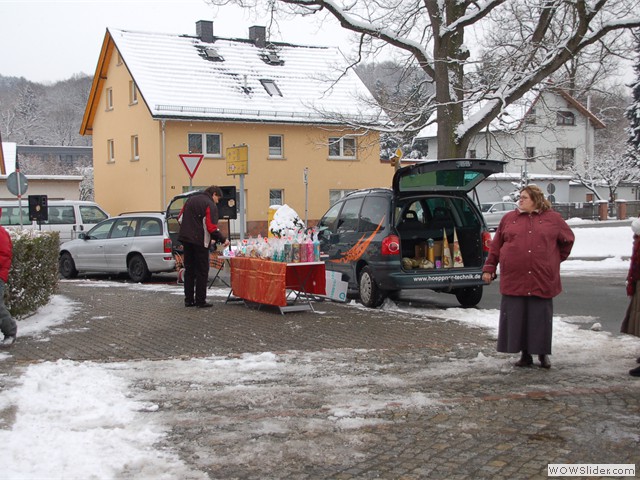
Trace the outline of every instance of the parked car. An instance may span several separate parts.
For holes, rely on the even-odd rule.
[[[61,243],[77,238],[79,233],[87,231],[101,221],[110,216],[98,204],[89,201],[71,200],[52,200],[47,202],[48,219],[33,227],[44,231],[58,231]],[[11,228],[21,226],[32,227],[32,223],[29,217],[28,201],[23,199],[21,209],[18,200],[0,201],[0,208],[2,212],[0,219],[0,225]]]
[[[481,203],[481,211],[487,225],[490,230],[496,230],[503,216],[509,212],[517,208],[517,203],[511,202],[497,202],[493,203]]]
[[[342,273],[343,280],[347,281],[350,294],[357,294],[364,306],[375,307],[380,305],[389,294],[405,289],[427,289],[454,294],[463,307],[475,306],[482,298],[481,270],[487,255],[491,237],[476,202],[471,197],[479,183],[491,174],[503,171],[504,161],[456,159],[419,163],[401,168],[395,172],[391,189],[383,188],[360,190],[348,194],[330,208],[319,222],[319,239],[327,270]],[[450,247],[454,242],[454,228],[461,257],[455,268],[438,268],[426,258],[429,239],[441,253],[445,231]]]
[[[149,279],[153,273],[174,271],[176,264],[172,250],[172,243],[170,238],[164,213],[142,212],[122,214],[103,221],[85,233],[80,233],[79,238],[60,245],[59,272],[64,278],[75,278],[79,272],[97,272],[128,273],[132,281],[143,282]]]

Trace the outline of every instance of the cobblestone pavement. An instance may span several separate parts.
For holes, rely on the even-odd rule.
[[[316,311],[281,314],[268,308],[258,310],[239,303],[224,304],[224,296],[213,297],[214,309],[184,309],[179,289],[160,286],[135,289],[113,282],[101,287],[99,280],[62,281],[58,292],[78,303],[71,320],[53,329],[47,342],[35,337],[21,337],[2,365],[15,378],[32,362],[64,360],[102,362],[127,375],[133,396],[159,407],[143,414],[165,426],[168,435],[156,449],[177,453],[195,478],[225,479],[546,479],[548,463],[640,463],[640,382],[622,371],[616,375],[568,361],[548,369],[511,367],[512,358],[495,353],[495,342],[485,330],[442,319],[428,319],[408,312],[362,309],[326,301],[315,303]],[[272,368],[245,368],[250,358],[272,359]],[[236,368],[238,372],[232,383],[222,371]],[[122,478],[136,478],[136,471],[122,472]]]

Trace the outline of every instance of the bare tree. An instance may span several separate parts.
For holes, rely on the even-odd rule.
[[[640,25],[640,0],[406,0],[391,2],[359,0],[207,0],[213,5],[235,4],[251,8],[263,6],[268,10],[266,18],[275,19],[280,12],[302,15],[322,15],[327,13],[338,21],[342,27],[359,35],[355,62],[379,52],[384,48],[390,48],[402,55],[405,61],[422,69],[434,85],[434,95],[413,118],[393,127],[397,131],[409,130],[416,131],[427,123],[431,109],[436,108],[438,127],[438,154],[442,159],[464,156],[471,139],[503,111],[505,107],[519,100],[531,89],[563,68],[575,55],[600,42],[606,43],[620,32]],[[507,25],[518,25],[519,32],[501,44],[492,46],[493,64],[502,66],[490,72],[484,82],[475,82],[474,65],[484,55],[482,51],[472,52],[469,43],[477,40],[470,33],[492,31],[503,22]],[[481,102],[484,106],[472,116],[465,116],[466,107]]]

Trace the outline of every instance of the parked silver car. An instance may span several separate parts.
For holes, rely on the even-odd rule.
[[[517,204],[513,202],[497,202],[493,203],[481,203],[481,212],[489,229],[493,230],[497,229],[502,218],[505,215],[510,211],[514,210],[517,206]]]
[[[174,271],[176,263],[164,213],[142,212],[124,214],[104,220],[87,232],[79,235],[78,239],[63,243],[60,248],[59,271],[64,278],[75,278],[79,272],[103,272],[122,273],[127,272],[133,281],[140,282],[148,280],[152,273]]]

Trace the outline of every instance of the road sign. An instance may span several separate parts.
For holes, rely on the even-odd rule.
[[[12,194],[17,196],[19,195],[21,196],[25,194],[28,188],[28,184],[26,176],[21,172],[13,172],[7,177],[6,184],[8,189]]]
[[[200,154],[178,154],[187,171],[192,180],[194,176],[203,159],[204,155]]]
[[[248,145],[242,145],[240,146],[228,147],[226,151],[226,165],[227,175],[241,175],[248,174]]]

